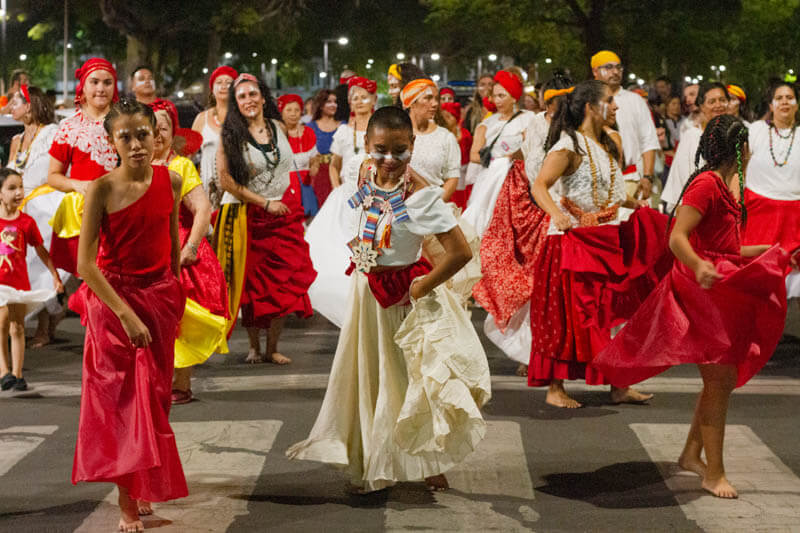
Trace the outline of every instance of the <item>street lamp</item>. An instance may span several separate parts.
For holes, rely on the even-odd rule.
[[[272,58],[271,60],[271,64],[273,65],[277,65],[278,63],[278,62],[277,58]]]
[[[227,59],[231,59],[233,55],[231,52],[226,52],[224,55],[225,58]]]
[[[726,66],[724,65],[719,65],[719,67],[718,67],[720,72],[725,72],[726,70]]]
[[[328,44],[333,42],[337,42],[340,46],[344,46],[348,44],[350,40],[346,37],[342,36],[335,39],[323,39],[323,70],[326,75],[324,76],[319,76],[323,79],[327,77],[328,67]]]
[[[19,57],[20,61],[26,61],[27,59],[27,55],[23,53],[22,55],[21,53]]]
[[[551,64],[552,63],[552,59],[548,57],[548,58],[545,59],[545,63],[547,64]]]
[[[250,55],[254,58],[256,58],[258,54],[256,53],[258,52],[254,52]]]
[[[405,58],[406,57],[404,53],[403,52],[399,52],[396,54],[396,58],[400,61],[403,61]]]
[[[441,57],[440,54],[436,53],[432,53],[431,55],[431,59],[434,61],[438,61],[440,58]]]
[[[494,62],[497,60],[497,55],[493,53],[491,54],[489,54],[488,57],[489,61]]]

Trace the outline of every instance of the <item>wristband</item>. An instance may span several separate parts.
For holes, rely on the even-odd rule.
[[[199,248],[197,247],[199,246],[193,243],[189,242],[187,243],[189,247],[189,248],[193,254],[193,255],[197,256]]]
[[[656,182],[655,181],[655,176],[651,174],[647,174],[642,176],[643,179],[647,179],[652,183]]]

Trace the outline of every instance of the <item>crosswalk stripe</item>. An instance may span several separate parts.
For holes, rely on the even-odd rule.
[[[317,373],[313,374],[292,374],[252,375],[213,377],[198,377],[193,380],[193,389],[196,394],[233,391],[276,390],[302,390],[325,389],[328,382],[328,374]],[[800,378],[760,377],[756,376],[744,386],[736,390],[733,394],[756,395],[777,395],[800,396]],[[702,387],[702,380],[698,377],[656,377],[645,381],[636,387],[644,391],[656,393],[698,393]],[[80,396],[80,381],[71,382],[42,382],[35,384],[34,392],[39,396],[50,397]],[[533,392],[544,390],[528,387],[525,379],[517,376],[492,376],[492,390],[529,391]],[[570,392],[579,391],[602,391],[604,387],[592,386],[579,382],[567,382],[566,387]]]
[[[519,424],[511,421],[488,421],[486,437],[465,461],[446,474],[451,487],[450,491],[433,494],[436,504],[425,508],[398,509],[390,505],[385,512],[386,531],[404,531],[418,529],[441,531],[531,531],[525,524],[538,520],[538,515],[530,506],[534,499],[533,485],[529,472]],[[492,501],[480,501],[487,496],[500,496],[517,499],[517,518],[494,511]]]
[[[42,425],[38,426],[14,426],[0,430],[0,477],[9,472],[16,464],[33,451],[49,436],[54,434],[58,430],[58,426],[52,425]]]
[[[726,425],[725,446],[725,466],[728,479],[739,490],[738,500],[724,500],[713,497],[702,490],[699,476],[679,470],[675,462],[683,447],[689,428],[689,424],[630,424],[633,430],[658,468],[686,516],[707,532],[760,531],[797,531],[800,523],[800,479],[758,437],[747,425]]]
[[[155,505],[156,514],[152,517],[143,517],[145,528],[156,527],[165,532],[205,531],[212,532],[226,531],[239,516],[248,514],[248,499],[242,496],[252,494],[264,466],[267,454],[272,447],[282,424],[280,420],[251,420],[247,421],[208,421],[171,423],[176,436],[190,494],[187,498]],[[117,492],[114,488],[107,497],[84,521],[75,532],[111,531],[119,519],[119,512],[116,502]]]

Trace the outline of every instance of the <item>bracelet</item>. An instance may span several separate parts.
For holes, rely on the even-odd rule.
[[[197,256],[199,249],[198,245],[195,244],[190,242],[187,242],[188,245],[190,250],[192,251],[193,255]]]
[[[643,179],[647,179],[652,183],[656,182],[655,181],[655,176],[651,174],[647,174],[642,176]]]
[[[268,211],[269,203],[270,205],[270,201],[271,200],[267,199],[264,206],[264,210],[267,211]]]

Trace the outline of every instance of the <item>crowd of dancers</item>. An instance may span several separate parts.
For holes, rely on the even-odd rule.
[[[174,104],[157,96],[151,68],[136,68],[131,78],[132,95],[119,97],[116,70],[106,59],[90,58],[77,72],[76,113],[56,126],[51,105],[38,88],[22,83],[7,104],[25,131],[13,140],[9,165],[0,172],[0,294],[2,330],[12,343],[1,342],[2,389],[24,390],[25,319],[39,319],[34,344],[49,343],[66,299],[86,327],[79,429],[72,480],[114,482],[119,488],[121,531],[142,531],[141,515],[153,512],[151,503],[183,497],[188,491],[169,417],[171,405],[191,402],[191,368],[222,352],[239,317],[249,336],[248,362],[292,363],[278,345],[287,316],[310,317],[316,310],[341,329],[325,397],[309,437],[286,450],[289,458],[320,461],[346,470],[354,492],[374,492],[401,481],[423,481],[432,490],[448,489],[445,473],[475,449],[487,431],[480,409],[492,398],[488,362],[469,315],[476,304],[486,309],[485,335],[518,364],[530,387],[548,387],[546,402],[563,409],[580,407],[563,386],[567,379],[608,386],[613,403],[642,403],[653,397],[630,387],[677,364],[697,363],[704,383],[679,465],[700,475],[702,487],[718,497],[737,497],[723,470],[722,449],[729,394],[754,376],[771,356],[783,332],[788,297],[799,295],[792,255],[800,245],[800,150],[794,151],[798,88],[779,79],[767,90],[767,115],[752,123],[744,120],[744,90],[716,82],[687,88],[683,100],[660,86],[651,106],[642,94],[622,88],[623,66],[614,51],[600,51],[591,60],[593,79],[576,83],[558,73],[534,95],[525,94],[522,73],[513,67],[482,78],[465,108],[414,64],[391,65],[387,77],[392,104],[376,110],[377,82],[349,72],[337,90],[321,90],[308,110],[298,94],[273,95],[259,78],[222,65],[209,76],[210,104],[189,129],[181,128]],[[200,172],[191,159],[200,149]]]

